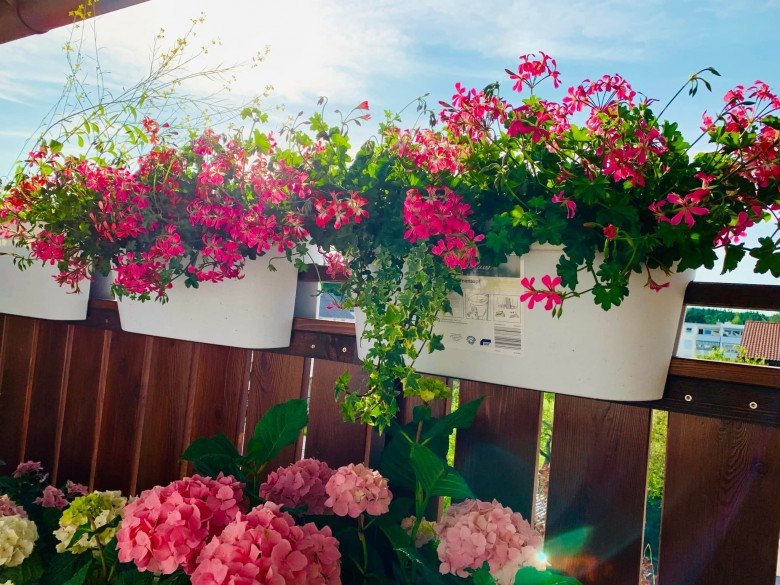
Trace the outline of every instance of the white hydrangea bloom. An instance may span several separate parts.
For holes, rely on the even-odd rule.
[[[124,507],[127,501],[119,491],[95,491],[90,494],[76,498],[64,511],[60,521],[60,527],[52,533],[59,541],[56,547],[57,552],[70,552],[74,554],[79,554],[89,550],[94,550],[98,548],[98,540],[101,546],[107,544],[116,534],[119,526],[113,526],[99,532],[95,536],[89,537],[85,534],[70,547],[68,545],[81,525],[92,524],[96,530],[108,525],[123,513]]]
[[[0,566],[11,567],[20,565],[32,552],[38,536],[37,528],[34,522],[26,518],[16,515],[0,517]]]

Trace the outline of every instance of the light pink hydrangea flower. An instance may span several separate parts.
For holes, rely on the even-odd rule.
[[[269,475],[266,481],[260,487],[260,496],[265,499],[281,505],[297,508],[306,505],[308,514],[324,514],[330,511],[324,504],[328,496],[325,490],[325,485],[335,472],[324,462],[311,458],[306,458],[286,467],[280,467]]]
[[[68,506],[69,503],[62,491],[54,486],[50,485],[44,488],[42,496],[33,501],[34,503],[40,505],[45,508],[55,508],[61,510]]]
[[[324,504],[332,509],[337,516],[348,516],[355,518],[364,512],[376,516],[387,513],[392,499],[392,494],[388,488],[388,480],[378,473],[362,464],[349,464],[338,469],[326,484],[326,491],[329,497]]]
[[[27,514],[25,510],[7,495],[0,495],[0,517],[11,516],[19,516],[23,518],[27,518]]]
[[[89,491],[88,487],[82,484],[76,483],[69,480],[66,483],[66,489],[68,496],[83,496],[88,495]]]
[[[212,539],[202,550],[198,558],[197,567],[191,576],[192,585],[284,585],[289,584],[312,585],[340,585],[340,554],[337,541],[333,536],[329,527],[318,529],[312,522],[298,527],[290,515],[280,511],[280,507],[270,501],[245,515],[240,514],[220,535]]]
[[[415,539],[415,547],[420,548],[437,538],[436,528],[436,524],[424,518],[420,523]],[[411,516],[404,518],[401,522],[401,527],[410,537],[416,520],[416,516]]]
[[[15,478],[19,478],[30,475],[34,476],[39,482],[43,482],[48,476],[48,474],[44,473],[41,462],[31,461],[27,461],[19,464],[12,475]]]
[[[513,585],[516,572],[523,566],[532,566],[542,570],[547,566],[541,555],[542,538],[521,515],[495,501],[491,502],[470,499],[449,507],[437,526],[440,543],[437,550],[442,574],[450,573],[462,577],[468,577],[467,568],[478,569],[486,560],[490,567],[490,573],[499,585]]]
[[[243,502],[243,484],[231,477],[220,474],[215,480],[197,475],[173,482],[165,487],[157,486],[142,493],[140,497],[128,504],[125,509],[125,515],[117,535],[118,558],[122,562],[133,562],[140,571],[151,571],[169,575],[182,566],[189,575],[195,570],[195,560],[206,541],[221,532],[239,514],[239,507]]]

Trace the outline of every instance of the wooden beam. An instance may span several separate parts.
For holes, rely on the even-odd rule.
[[[74,23],[74,18],[68,14],[86,2],[86,0],[0,0],[0,44],[9,42],[36,34],[43,34],[53,29]],[[88,8],[93,11],[93,15],[97,16],[138,4],[146,0],[101,0],[97,4]]]

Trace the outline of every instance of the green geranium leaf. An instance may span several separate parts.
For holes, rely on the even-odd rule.
[[[771,237],[761,237],[759,240],[760,247],[751,250],[750,255],[757,260],[755,268],[755,272],[763,274],[769,272],[772,276],[780,278],[780,252],[777,251],[775,243]]]

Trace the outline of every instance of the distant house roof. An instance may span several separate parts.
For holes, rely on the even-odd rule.
[[[770,322],[754,321],[748,320],[745,324],[741,345],[745,347],[747,356],[757,358],[763,358],[769,361],[780,361],[780,322]]]

